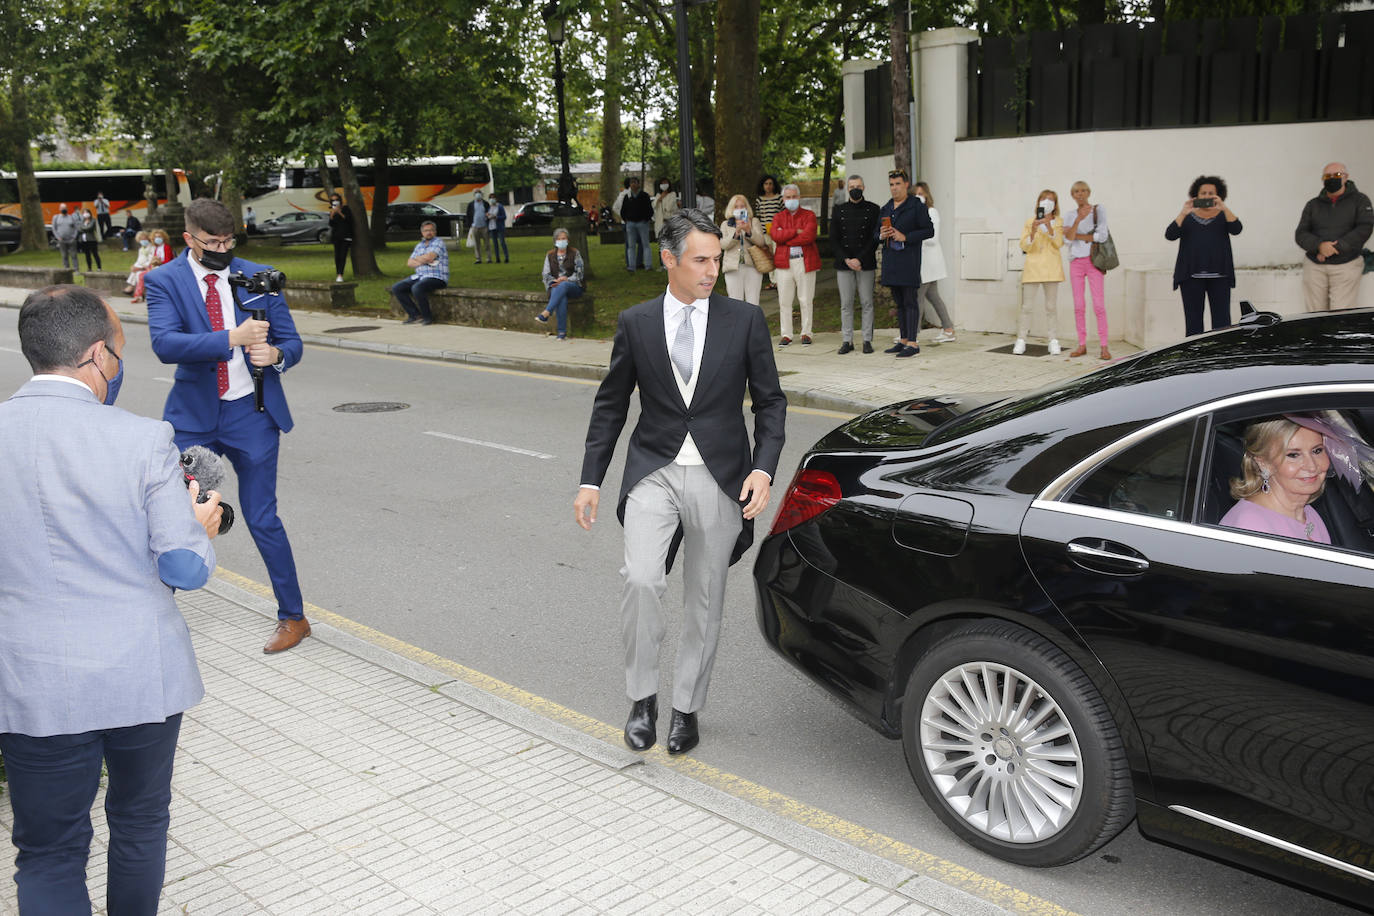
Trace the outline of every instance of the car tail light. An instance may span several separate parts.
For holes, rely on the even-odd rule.
[[[789,488],[769,533],[776,534],[786,531],[819,515],[836,505],[843,496],[838,480],[833,474],[820,470],[802,469],[797,472]]]

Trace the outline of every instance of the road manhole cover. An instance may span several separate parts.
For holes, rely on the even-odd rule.
[[[362,325],[364,326],[350,326],[328,329],[322,332],[328,334],[343,334],[363,332],[380,329],[380,326]]]
[[[1040,344],[1028,343],[1024,355],[1035,357],[1045,356],[1050,355],[1047,346]],[[991,353],[1009,355],[1013,355],[1013,350],[1014,344],[1008,344],[989,349],[984,352]]]
[[[407,409],[411,405],[400,402],[351,402],[335,406],[333,410],[339,412],[362,413],[373,413],[397,411]]]

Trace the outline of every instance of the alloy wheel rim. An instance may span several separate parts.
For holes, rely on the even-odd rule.
[[[1066,715],[1050,694],[1022,672],[1005,665],[977,660],[952,668],[932,684],[923,703],[920,724],[921,753],[925,769],[945,802],[971,828],[1005,842],[1023,844],[1045,841],[1063,830],[1079,807],[1082,793],[1083,761],[1078,739]]]

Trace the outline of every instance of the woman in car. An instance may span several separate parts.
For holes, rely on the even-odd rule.
[[[1239,501],[1220,520],[1220,525],[1326,544],[1332,543],[1327,527],[1318,513],[1309,504],[1323,492],[1330,465],[1323,434],[1297,421],[1308,418],[1283,416],[1257,421],[1246,427],[1241,477],[1231,479],[1231,495]]]
[[[549,292],[549,305],[535,317],[538,322],[547,323],[551,317],[556,317],[557,340],[565,341],[567,337],[567,299],[581,298],[584,291],[584,262],[579,250],[569,245],[569,234],[566,229],[560,228],[553,231],[554,248],[547,253],[542,272],[543,281]]]
[[[1226,204],[1227,186],[1220,177],[1203,175],[1193,180],[1181,212],[1166,226],[1165,239],[1179,242],[1173,281],[1174,288],[1180,290],[1184,311],[1186,336],[1203,333],[1204,298],[1210,303],[1212,330],[1230,326],[1230,295],[1235,282],[1231,237],[1242,232],[1242,224]]]

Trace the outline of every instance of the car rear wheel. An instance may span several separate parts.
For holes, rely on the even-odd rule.
[[[924,798],[940,818],[966,842],[1005,860],[1028,866],[1053,866],[1081,859],[1110,840],[1134,818],[1133,786],[1124,748],[1106,704],[1082,670],[1057,647],[1028,630],[996,620],[965,625],[939,638],[917,662],[902,701],[903,744],[909,768]]]
[[[327,229],[322,229],[317,233],[316,238],[319,243],[327,243],[330,239],[330,231]]]

